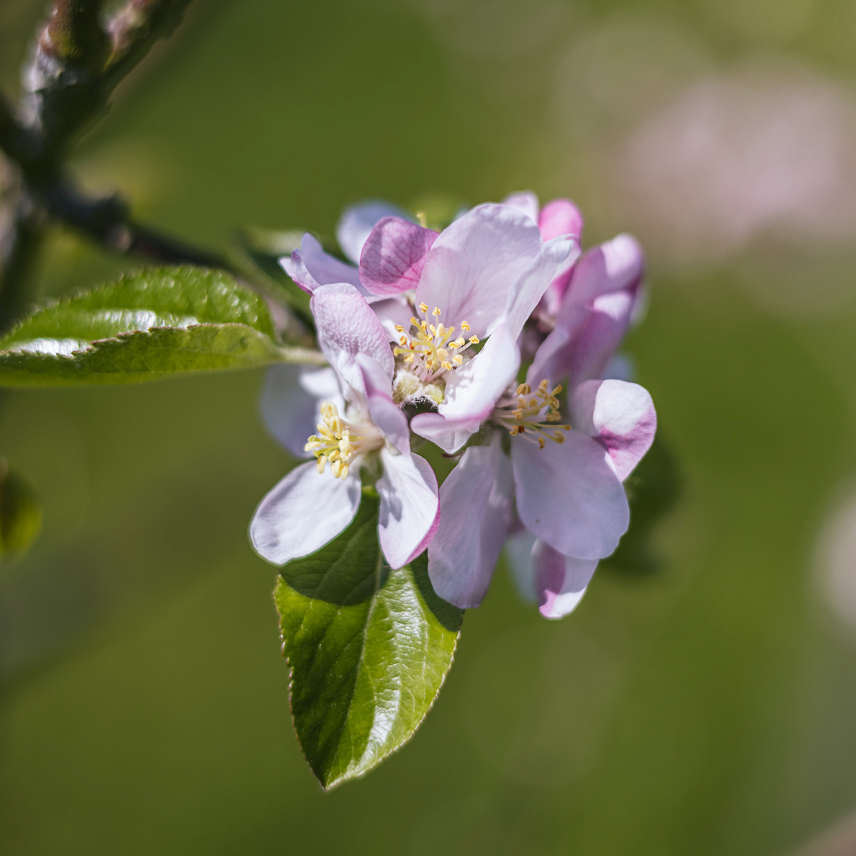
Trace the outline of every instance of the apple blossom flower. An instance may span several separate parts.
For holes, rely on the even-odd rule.
[[[641,386],[616,379],[588,380],[579,385],[570,399],[570,418],[581,433],[592,438],[606,451],[608,461],[620,481],[624,482],[650,447],[656,430],[656,414],[649,394]],[[522,590],[539,603],[541,613],[547,618],[560,618],[574,610],[581,600],[598,564],[598,559],[578,556],[576,551],[569,554],[541,536],[530,523],[523,522],[523,530],[510,535],[507,553],[512,570]]]
[[[569,612],[578,603],[599,559],[613,552],[629,523],[629,511],[622,483],[651,445],[657,420],[649,394],[637,385],[618,380],[600,380],[627,327],[641,279],[643,258],[636,241],[624,235],[588,252],[570,271],[563,271],[548,282],[556,293],[554,326],[536,350],[524,384],[515,383],[521,359],[515,340],[521,329],[500,323],[479,355],[459,374],[466,382],[452,385],[436,412],[416,414],[411,423],[412,430],[453,454],[478,432],[488,445],[471,445],[440,489],[442,515],[439,530],[429,549],[429,572],[438,594],[459,606],[478,606],[487,589],[499,554],[518,517],[533,543],[527,570],[544,614],[554,618]],[[571,203],[560,200],[547,207],[546,227],[580,228],[582,223]],[[542,218],[533,195],[519,195],[512,206],[534,223]],[[566,399],[570,421],[562,422],[560,399],[563,387],[554,380],[568,378],[570,392]],[[509,432],[508,454],[504,453],[498,429]],[[529,321],[546,306],[542,295]]]
[[[360,469],[380,472],[375,485],[380,498],[379,539],[382,551],[392,569],[404,566],[423,551],[435,533],[439,519],[437,480],[428,462],[410,451],[410,437],[406,416],[390,397],[394,363],[388,337],[374,313],[352,284],[318,285],[310,303],[317,325],[319,344],[331,367],[302,373],[296,385],[294,376],[270,375],[263,407],[277,435],[292,451],[300,449],[315,459],[295,468],[261,501],[249,529],[253,546],[264,559],[279,565],[318,550],[345,529],[357,513],[362,492]],[[307,436],[306,420],[317,414],[317,431]]]
[[[378,222],[362,248],[359,279],[371,295],[407,299],[412,315],[394,328],[396,368],[393,395],[396,402],[406,404],[427,401],[437,406],[441,416],[447,416],[464,402],[469,411],[473,394],[486,403],[485,417],[507,383],[505,376],[514,343],[550,283],[570,269],[580,252],[573,235],[559,235],[545,242],[537,226],[527,215],[509,205],[485,204],[469,210],[440,233],[392,216]],[[486,345],[476,354],[473,348],[487,338]]]
[[[437,534],[428,548],[429,573],[439,596],[461,607],[478,606],[487,590],[498,556],[514,524],[514,507],[521,523],[537,540],[531,571],[544,615],[557,618],[569,606],[568,589],[578,593],[587,584],[599,560],[613,552],[629,523],[629,510],[622,482],[651,445],[657,421],[649,394],[639,385],[617,380],[583,382],[569,398],[569,422],[561,422],[559,395],[563,390],[544,379],[534,388],[528,383],[508,387],[479,428],[490,431],[489,445],[471,445],[440,488],[441,519]],[[461,439],[460,423],[443,428],[440,414],[419,414],[412,422],[422,421],[418,431],[449,451]],[[511,436],[508,455],[502,449],[501,428]],[[512,383],[517,370],[508,372],[506,379]]]

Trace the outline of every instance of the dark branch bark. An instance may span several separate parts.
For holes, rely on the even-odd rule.
[[[25,72],[25,99],[19,113],[0,92],[0,149],[18,170],[15,198],[5,200],[0,252],[0,328],[19,312],[25,300],[23,284],[46,220],[69,227],[110,252],[133,257],[156,264],[189,264],[231,270],[224,256],[195,247],[133,221],[128,204],[118,197],[92,198],[81,192],[60,165],[64,154],[82,129],[100,117],[115,86],[135,67],[156,41],[172,34],[191,0],[129,0],[102,29],[100,21],[101,0],[55,0],[50,18],[40,32]]]

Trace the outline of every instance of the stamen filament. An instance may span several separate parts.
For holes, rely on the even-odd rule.
[[[562,391],[562,386],[558,385],[550,391],[547,379],[543,379],[533,394],[530,385],[525,383],[519,385],[513,393],[509,393],[498,403],[493,415],[494,421],[508,429],[512,437],[523,435],[524,439],[537,442],[540,448],[544,448],[548,439],[560,444],[564,442],[565,432],[571,429],[570,424],[556,424],[561,418],[559,411],[560,403],[557,397]]]
[[[383,445],[383,436],[369,424],[360,429],[364,434],[355,434],[356,426],[341,417],[335,404],[328,401],[321,405],[321,421],[316,426],[318,433],[310,436],[303,449],[317,457],[316,467],[319,474],[323,474],[328,461],[334,477],[343,479],[347,477],[351,463],[360,455]]]
[[[411,330],[409,335],[400,324],[394,328],[400,333],[399,344],[393,351],[395,357],[400,357],[418,377],[422,383],[429,383],[445,371],[449,371],[463,364],[464,359],[460,354],[469,347],[479,343],[478,337],[472,336],[467,339],[460,335],[455,337],[456,330],[455,326],[447,326],[438,319],[442,313],[440,307],[435,306],[430,315],[437,320],[435,324],[414,315],[410,319]],[[427,315],[429,307],[423,302],[418,305],[417,310],[423,315]],[[469,322],[463,321],[460,326],[462,331],[468,332],[470,328]],[[456,351],[453,357],[449,351]]]

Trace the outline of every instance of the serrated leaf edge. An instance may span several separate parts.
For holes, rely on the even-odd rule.
[[[282,623],[276,603],[276,584],[274,590],[274,602],[277,613],[280,633],[282,655],[289,672],[288,692],[289,696],[289,708],[293,727],[298,739],[298,744],[306,762],[324,792],[329,792],[346,782],[362,778],[407,745],[421,727],[428,714],[433,708],[454,662],[461,633],[461,628],[465,611],[461,610],[461,618],[454,638],[448,667],[444,672],[433,696],[419,720],[404,739],[375,759],[373,763],[363,769],[347,772],[333,781],[325,783],[314,769],[300,740],[294,712],[293,701],[294,667],[285,650],[286,641],[282,629]],[[363,631],[363,644],[359,662],[354,668],[358,670],[362,664],[365,647],[365,635],[371,615],[376,607],[373,602],[366,621],[366,627]],[[379,574],[383,559],[381,554],[376,573]],[[282,576],[278,574],[277,585],[280,579],[285,585],[289,585]],[[353,697],[353,692],[348,704],[349,710]],[[376,587],[375,594],[380,589]],[[426,603],[425,608],[430,610]],[[337,610],[338,615],[342,610]],[[375,525],[372,521],[370,525]]]

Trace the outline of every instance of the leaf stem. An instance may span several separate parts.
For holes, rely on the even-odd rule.
[[[293,364],[306,364],[320,366],[327,366],[328,362],[323,353],[314,349],[298,347],[290,347],[286,346],[281,348],[282,362]]]

